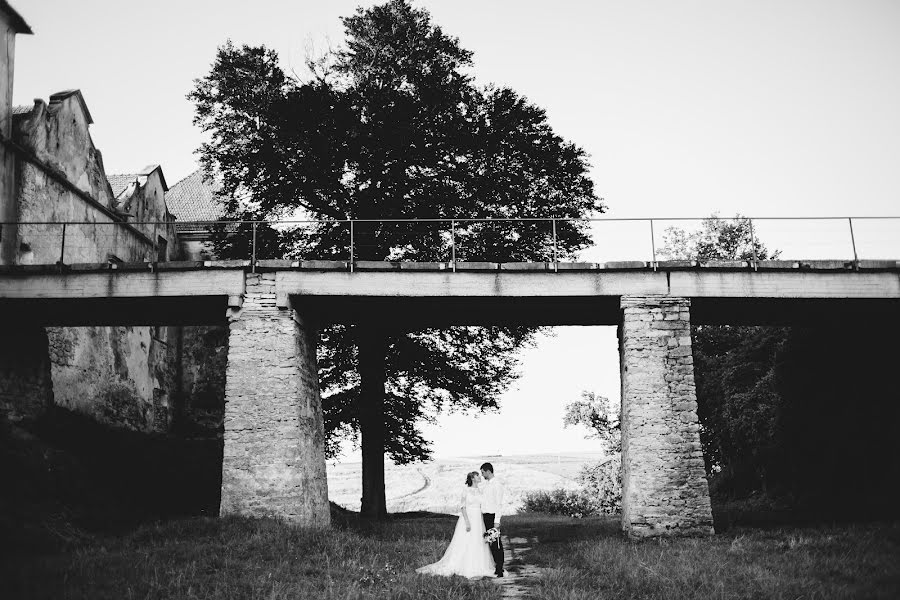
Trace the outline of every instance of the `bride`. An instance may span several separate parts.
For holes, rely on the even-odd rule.
[[[485,531],[481,509],[481,494],[479,487],[482,477],[476,470],[467,474],[466,481],[466,488],[460,499],[461,514],[448,547],[443,556],[438,562],[421,567],[415,570],[419,573],[444,576],[459,575],[470,578],[483,577],[493,577],[495,569],[488,545],[483,538]]]

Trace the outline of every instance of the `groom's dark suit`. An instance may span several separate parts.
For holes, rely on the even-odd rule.
[[[489,547],[491,554],[495,564],[495,574],[499,577],[503,577],[503,571],[504,553],[501,539],[499,537],[496,542],[490,544]],[[483,513],[483,518],[485,529],[486,531],[494,526],[495,513]]]

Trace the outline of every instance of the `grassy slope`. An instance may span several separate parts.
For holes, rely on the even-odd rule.
[[[127,598],[266,599],[309,598],[415,598],[495,600],[501,596],[494,582],[417,576],[414,568],[440,558],[453,528],[452,516],[411,515],[370,526],[349,515],[337,511],[337,525],[331,532],[309,532],[272,520],[196,518],[142,526],[126,535],[99,537],[57,555],[11,555],[0,563],[0,598],[61,598],[102,600]],[[535,598],[551,600],[700,598],[900,598],[900,526],[896,523],[767,529],[734,529],[711,538],[629,542],[620,537],[616,518],[573,519],[538,515],[509,516],[505,526],[508,535],[539,538],[528,559],[544,569],[544,577],[531,588]]]
[[[123,598],[185,598],[208,599],[266,598],[270,600],[308,598],[415,598],[497,600],[500,593],[493,582],[431,577],[415,574],[414,568],[439,559],[453,530],[453,519],[443,516],[395,520],[383,525],[367,526],[350,517],[330,532],[308,532],[274,520],[196,518],[144,526],[124,536],[97,537],[94,541],[65,553],[40,556],[9,556],[0,565],[0,598],[119,600]]]

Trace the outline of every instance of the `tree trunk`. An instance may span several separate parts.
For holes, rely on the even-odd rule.
[[[377,328],[360,324],[357,328],[357,340],[359,355],[359,372],[361,380],[361,390],[359,412],[359,420],[362,443],[362,486],[361,515],[366,518],[381,519],[387,517],[386,504],[384,462],[385,428],[384,414],[386,373],[385,366],[387,343],[385,333]]]

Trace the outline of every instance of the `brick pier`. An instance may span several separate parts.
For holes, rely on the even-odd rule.
[[[315,331],[293,309],[276,306],[275,274],[247,274],[243,306],[230,312],[224,431],[224,446],[221,515],[277,516],[304,526],[328,528],[330,521],[324,453],[324,435],[321,402],[317,376]]]
[[[673,535],[709,535],[714,533],[708,487],[699,435],[690,325],[690,299],[656,296],[623,296],[621,300],[623,318],[620,328],[620,352],[622,375],[622,434],[623,502],[622,527],[630,538]]]

